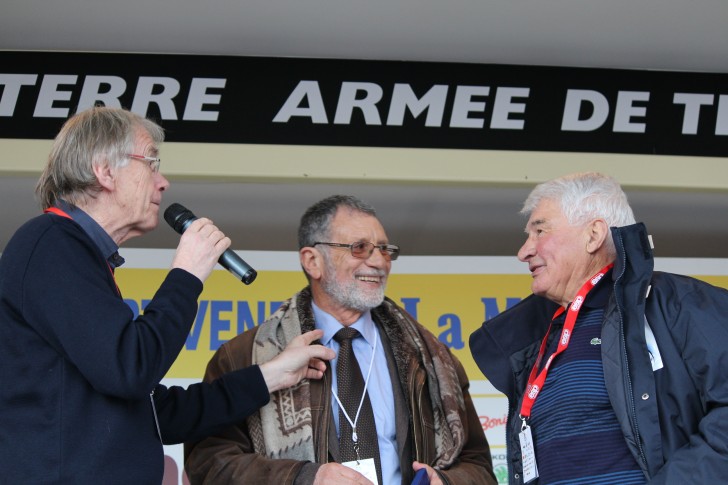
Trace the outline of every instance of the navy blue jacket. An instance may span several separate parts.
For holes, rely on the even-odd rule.
[[[213,383],[192,385],[188,390],[158,385],[184,345],[196,313],[202,282],[184,269],[172,269],[144,311],[137,319],[121,297],[108,264],[93,241],[75,221],[47,213],[29,221],[15,233],[0,258],[0,481],[6,483],[121,483],[160,484],[163,476],[163,450],[155,421],[155,407],[163,442],[176,443],[205,436],[220,426],[240,420],[269,401],[268,390],[257,366],[230,374]]]
[[[723,483],[728,475],[728,291],[689,277],[653,271],[653,257],[644,224],[611,229],[618,255],[613,272],[613,291],[606,308],[602,330],[602,358],[606,387],[629,448],[651,484]],[[479,368],[495,387],[508,397],[509,407],[506,433],[509,474],[511,484],[523,484],[518,432],[521,424],[518,415],[528,376],[557,304],[532,294],[517,305],[488,321],[470,336],[470,349]],[[659,355],[664,365],[653,371],[651,359]],[[657,344],[648,346],[646,320]]]

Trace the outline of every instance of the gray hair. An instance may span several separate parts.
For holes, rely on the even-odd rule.
[[[92,167],[107,164],[113,168],[121,168],[130,162],[126,156],[133,148],[138,130],[145,130],[157,145],[165,139],[163,129],[155,123],[129,111],[120,108],[102,107],[95,107],[76,114],[67,120],[56,137],[45,168],[35,188],[36,197],[43,209],[53,206],[58,200],[62,199],[75,206],[87,196],[95,197],[101,189]]]
[[[339,209],[343,207],[355,212],[361,212],[376,217],[375,209],[367,203],[353,196],[343,195],[333,195],[319,201],[307,209],[301,218],[298,231],[298,241],[299,249],[312,246],[316,242],[329,242],[330,230],[331,221]]]
[[[610,227],[619,227],[635,223],[635,218],[626,196],[619,183],[613,178],[607,175],[595,172],[583,172],[563,176],[537,185],[531,192],[524,203],[521,213],[528,217],[531,213],[542,200],[550,200],[558,203],[569,224],[574,225],[581,225],[597,218],[604,219]]]

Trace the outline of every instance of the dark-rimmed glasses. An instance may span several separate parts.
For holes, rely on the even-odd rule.
[[[161,160],[160,158],[140,155],[132,154],[126,154],[125,156],[135,160],[144,161],[148,163],[150,168],[153,173],[158,173],[160,168]]]
[[[379,249],[383,257],[388,261],[393,261],[397,259],[400,252],[399,246],[387,244],[376,245],[370,242],[361,241],[349,244],[325,242],[316,242],[311,246],[314,247],[317,245],[324,245],[341,248],[348,248],[353,257],[361,259],[368,259],[372,255],[375,248]]]

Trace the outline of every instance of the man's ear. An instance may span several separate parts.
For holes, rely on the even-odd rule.
[[[591,254],[595,253],[605,245],[610,229],[608,225],[604,219],[595,219],[587,225],[587,239],[586,250]]]
[[[323,256],[316,248],[310,247],[305,247],[299,250],[299,256],[302,267],[312,280],[319,280],[323,273],[323,264],[324,266]]]
[[[104,188],[108,190],[112,190],[114,188],[116,179],[116,171],[106,162],[99,163],[101,164],[95,163],[93,165],[93,170],[94,174],[100,185]]]

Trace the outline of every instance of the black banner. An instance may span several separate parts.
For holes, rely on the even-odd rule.
[[[0,56],[0,138],[48,139],[54,137],[64,120],[78,110],[98,104],[124,107],[156,120],[166,129],[168,141],[197,142],[480,149],[495,150],[563,151],[708,156],[728,156],[728,74],[443,63],[172,55],[60,53],[1,51]]]

